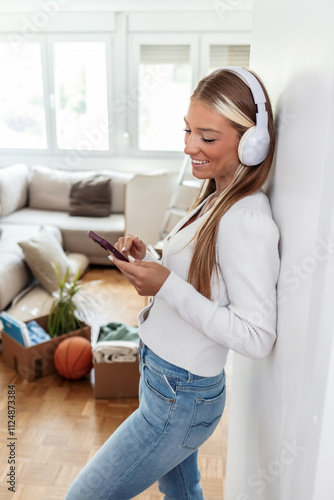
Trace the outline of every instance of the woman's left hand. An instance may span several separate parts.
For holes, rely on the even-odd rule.
[[[152,296],[156,295],[170,274],[170,271],[165,267],[158,263],[152,262],[148,262],[137,260],[129,263],[118,259],[113,256],[113,263],[117,266],[126,278],[135,288],[140,296]]]

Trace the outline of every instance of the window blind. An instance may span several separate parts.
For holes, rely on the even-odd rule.
[[[249,67],[250,47],[249,45],[210,45],[210,68],[214,69],[226,66],[238,66],[247,68]]]
[[[141,45],[141,64],[173,64],[178,65],[189,64],[190,49],[190,45]]]

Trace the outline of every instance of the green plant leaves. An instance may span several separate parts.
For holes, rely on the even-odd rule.
[[[63,279],[60,275],[56,261],[54,265],[59,288],[58,292],[54,294],[55,298],[52,304],[48,319],[48,328],[50,336],[53,337],[70,332],[82,327],[82,321],[77,317],[78,309],[73,297],[80,291],[81,282],[79,281],[80,271],[78,272],[73,281],[70,281],[70,268],[67,269]]]

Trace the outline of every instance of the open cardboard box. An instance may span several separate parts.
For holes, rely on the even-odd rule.
[[[1,334],[2,338],[2,342],[3,358],[6,363],[13,368],[25,379],[32,382],[38,378],[57,372],[54,365],[54,353],[58,344],[67,338],[74,336],[81,336],[91,340],[91,327],[84,323],[82,328],[69,333],[61,335],[50,340],[34,346],[29,347],[25,347],[20,344],[2,330]],[[47,331],[48,315],[34,319],[38,324]]]
[[[139,375],[139,361],[134,362],[94,363],[95,373],[95,381],[94,392],[95,398],[116,398],[127,397],[129,398],[138,397]]]

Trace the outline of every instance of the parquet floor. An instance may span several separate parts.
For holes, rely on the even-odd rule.
[[[24,380],[3,362],[1,354],[0,359],[0,458],[0,498],[6,500],[63,500],[68,487],[79,471],[111,434],[137,407],[138,403],[137,399],[115,399],[95,400],[93,393],[93,372],[90,377],[80,381],[70,382],[63,379],[57,374],[48,376],[31,383]],[[97,305],[97,317],[101,324],[111,321],[120,321],[130,324],[136,324],[136,315],[145,302],[145,298],[139,297],[117,270],[96,268],[88,271],[85,276],[84,281],[102,279],[101,283],[90,288],[90,292],[95,298]],[[224,477],[226,458],[230,395],[229,388],[231,373],[231,359],[226,368],[228,389],[226,406],[223,418],[214,434],[200,449],[199,460],[205,500],[223,500]],[[10,450],[7,446],[8,442],[7,411],[7,389],[10,384],[15,384],[17,413],[16,418],[16,493],[8,492],[7,475],[9,471],[8,457]],[[162,497],[156,484],[136,498],[136,500],[160,500]]]

